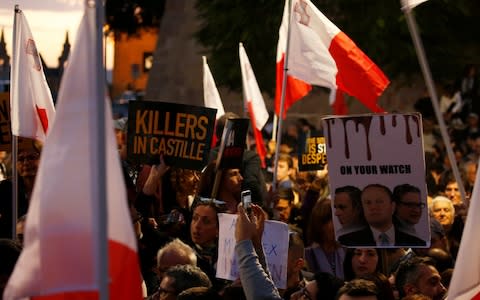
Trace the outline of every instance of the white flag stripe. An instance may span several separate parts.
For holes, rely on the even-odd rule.
[[[15,14],[15,36],[13,40],[15,41],[12,60],[11,81],[11,94],[10,98],[11,110],[11,126],[13,135],[32,138],[45,141],[47,129],[52,126],[55,114],[55,110],[50,90],[45,77],[40,57],[36,47],[35,42],[27,21],[22,11],[18,10]]]
[[[245,97],[247,101],[252,102],[252,106],[254,110],[255,121],[255,125],[258,130],[261,130],[268,121],[269,115],[262,95],[248,57],[242,43],[239,43],[239,52],[242,75]]]
[[[121,168],[113,127],[112,115],[108,103],[105,112],[106,161],[95,161],[97,133],[92,126],[96,117],[96,103],[105,99],[98,99],[95,85],[98,81],[94,65],[96,53],[94,40],[94,8],[87,8],[81,23],[69,64],[63,76],[59,96],[57,119],[49,132],[49,137],[45,143],[25,225],[25,246],[4,293],[4,299],[19,299],[32,296],[41,295],[46,299],[60,293],[77,294],[78,299],[92,299],[81,293],[96,293],[99,289],[97,248],[98,215],[96,211],[98,198],[96,192],[99,187],[94,178],[100,164],[106,164],[107,175],[106,182],[107,199],[99,199],[107,202],[110,276],[110,294],[113,299],[119,299],[118,293],[123,293],[125,299],[141,299],[141,282],[136,249],[136,241],[127,204],[126,190]]]
[[[480,219],[477,214],[480,210],[480,168],[478,168],[474,186],[470,200],[470,205],[468,209],[468,214],[465,225],[451,281],[448,292],[448,299],[462,300],[471,299],[475,296],[480,299],[480,241],[478,238],[478,231],[480,227]]]
[[[204,100],[205,107],[217,109],[216,120],[225,114],[224,108],[217,88],[213,77],[209,67],[205,56],[203,56],[203,78]]]
[[[402,9],[412,9],[418,5],[424,2],[429,1],[427,0],[401,0],[402,4]]]

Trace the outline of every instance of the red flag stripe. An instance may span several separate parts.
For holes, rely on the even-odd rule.
[[[39,108],[38,105],[35,105],[38,117],[39,117],[42,127],[46,135],[48,128],[48,117],[46,109],[42,108]]]
[[[311,91],[312,87],[311,85],[303,81],[292,76],[287,76],[287,82],[285,95],[284,106],[284,111],[283,118],[285,118],[287,110],[297,101],[298,101],[308,94]],[[282,90],[283,81],[284,67],[285,54],[283,54],[281,60],[277,62],[276,67],[276,82],[275,105],[275,111],[277,115],[280,115],[280,110]]]
[[[262,134],[260,130],[256,128],[255,121],[255,117],[253,105],[251,100],[247,101],[248,110],[251,122],[255,140],[257,152],[260,158],[262,166],[262,168],[266,168],[265,158],[266,156],[266,148],[263,139]]]
[[[374,112],[384,112],[377,104],[377,99],[383,92],[389,83],[388,79],[378,67],[360,50],[351,39],[342,32],[339,32],[332,40],[329,49],[329,51],[334,59],[338,69],[336,77],[336,82],[339,89],[357,98],[368,108]]]

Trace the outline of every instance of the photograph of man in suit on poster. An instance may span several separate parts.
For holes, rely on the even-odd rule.
[[[388,187],[380,184],[368,184],[362,191],[361,200],[364,216],[368,226],[363,229],[340,236],[338,239],[341,244],[347,246],[371,246],[376,247],[415,246],[425,246],[426,242],[414,236],[399,230],[393,223],[393,217],[397,203],[394,202],[392,193]]]

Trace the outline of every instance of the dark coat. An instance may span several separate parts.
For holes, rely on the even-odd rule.
[[[338,239],[341,244],[345,246],[366,246],[377,247],[376,241],[369,226],[360,230],[345,234],[339,237]],[[410,247],[410,246],[417,247],[426,246],[426,242],[419,238],[403,232],[399,230],[395,226],[395,245],[393,246]]]

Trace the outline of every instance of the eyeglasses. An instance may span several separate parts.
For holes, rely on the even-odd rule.
[[[39,159],[40,158],[40,154],[38,153],[32,153],[28,154],[20,154],[17,159],[18,162],[30,161],[34,161]]]
[[[425,208],[425,203],[415,203],[411,202],[397,201],[401,204],[405,206],[406,206],[411,209],[418,208],[422,209]]]

